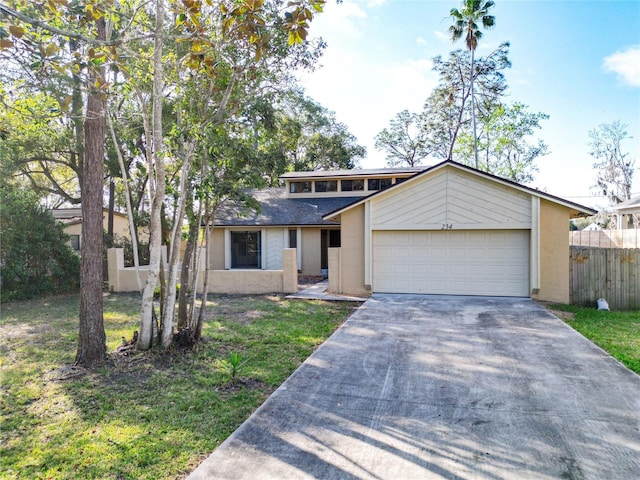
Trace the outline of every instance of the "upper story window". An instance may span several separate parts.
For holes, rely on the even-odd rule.
[[[377,190],[383,190],[390,187],[392,184],[392,179],[390,178],[384,178],[382,179],[369,179],[368,182],[368,190],[372,191]]]
[[[311,185],[312,185],[311,181],[294,181],[290,182],[290,193],[310,193],[312,190]]]
[[[316,181],[315,184],[315,192],[337,192],[337,181],[335,180],[330,180],[328,181]]]
[[[341,180],[341,191],[364,191],[364,179],[355,179],[353,180]]]

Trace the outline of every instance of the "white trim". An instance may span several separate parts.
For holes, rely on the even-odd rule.
[[[237,226],[233,227],[224,227],[225,259],[225,270],[232,270],[231,237],[231,232],[261,232],[260,243],[261,267],[254,270],[267,270],[267,259],[265,254],[266,250],[267,228],[260,228],[249,226]]]
[[[261,234],[260,243],[261,268],[261,269],[266,270],[268,265],[267,258],[267,228],[263,228],[259,230]]]
[[[529,247],[530,251],[530,287],[531,291],[535,290],[539,290],[540,286],[540,198],[532,195],[531,200],[531,220],[530,243]]]
[[[364,197],[378,191],[355,190],[357,191],[347,191],[325,192],[321,192],[317,193],[313,192],[301,193],[288,193],[288,198],[328,198],[351,197]]]
[[[231,228],[224,228],[224,238],[225,248],[224,257],[225,270],[231,269]]]
[[[517,230],[530,229],[532,226],[530,222],[526,222],[522,223],[518,222],[507,222],[509,223],[471,224],[443,224],[443,223],[419,225],[413,224],[374,224],[370,226],[370,230],[458,230]],[[366,205],[370,204],[368,201]]]
[[[302,227],[297,227],[296,240],[297,257],[297,261],[298,265],[297,266],[298,270],[302,270],[302,240],[303,236],[302,235]]]
[[[371,202],[365,202],[364,209],[364,285],[371,285],[372,257],[372,251],[371,244],[372,240],[371,217]]]

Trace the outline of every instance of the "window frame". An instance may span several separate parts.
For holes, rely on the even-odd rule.
[[[384,190],[392,186],[393,183],[391,178],[374,178],[368,179],[367,186],[369,191],[377,191]],[[377,182],[378,187],[372,187],[372,182]]]
[[[364,179],[342,179],[341,182],[341,191],[350,191],[359,192],[365,190],[365,186]],[[346,185],[349,185],[349,188],[345,188]],[[355,188],[359,186],[362,188]]]
[[[262,234],[262,230],[232,230],[230,233],[230,241],[229,245],[230,253],[230,269],[239,270],[262,269],[262,257],[263,253]],[[249,237],[255,236],[255,241],[250,242],[255,243],[254,252],[251,251],[252,246],[249,241]],[[244,245],[236,243],[240,238],[240,236],[244,236]],[[247,261],[254,256],[255,261]],[[241,248],[241,253],[237,250]],[[238,256],[239,253],[244,255]]]
[[[310,193],[312,192],[312,182],[307,180],[308,181],[289,181],[289,193],[293,194]],[[301,189],[297,188],[301,185]]]
[[[338,184],[337,180],[319,180],[315,182],[315,192],[320,193],[329,193],[338,191]],[[320,189],[318,188],[320,184],[324,184],[324,189]]]

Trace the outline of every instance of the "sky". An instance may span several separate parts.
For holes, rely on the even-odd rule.
[[[581,204],[597,208],[606,207],[607,203],[593,187],[596,179],[588,146],[589,132],[600,125],[618,120],[627,125],[627,131],[633,138],[622,143],[624,151],[636,160],[633,192],[640,195],[640,0],[618,1],[497,0],[490,13],[495,16],[495,27],[484,31],[476,52],[477,57],[487,55],[503,42],[509,41],[512,66],[505,74],[509,87],[507,101],[527,104],[530,112],[544,112],[551,117],[541,122],[541,128],[531,140],[541,138],[548,146],[551,153],[536,160],[539,170],[530,186]],[[317,70],[299,75],[307,95],[335,113],[338,120],[345,124],[367,150],[367,157],[359,163],[362,168],[377,168],[386,166],[385,153],[374,148],[374,137],[403,109],[420,113],[424,102],[437,83],[437,76],[432,70],[432,58],[438,55],[445,57],[454,49],[465,48],[463,40],[452,44],[447,31],[451,21],[448,15],[451,8],[460,6],[460,0],[344,0],[341,4],[328,0],[325,10],[311,24],[310,37],[320,37],[328,44]],[[425,164],[436,163],[440,160],[427,160]]]

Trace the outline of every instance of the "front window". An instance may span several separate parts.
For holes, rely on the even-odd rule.
[[[358,179],[356,180],[342,180],[341,183],[341,190],[344,191],[363,191],[364,189],[364,180],[362,179]]]
[[[290,193],[309,193],[312,191],[311,188],[311,182],[309,181],[296,181],[294,182],[290,182]]]
[[[245,268],[250,269],[252,268],[257,269],[261,268],[261,232],[257,231],[235,231],[231,233],[231,268],[236,268],[240,269]]]

